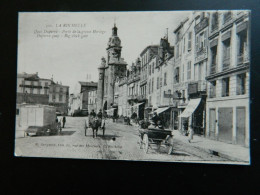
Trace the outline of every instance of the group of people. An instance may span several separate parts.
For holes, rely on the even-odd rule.
[[[98,113],[97,115],[94,110],[94,108],[89,115],[91,117],[95,118],[96,116],[100,119],[102,119],[102,114],[103,116],[101,108]]]

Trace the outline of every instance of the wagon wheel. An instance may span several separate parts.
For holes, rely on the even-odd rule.
[[[167,149],[168,151],[168,155],[170,155],[172,153],[173,149],[172,145],[169,145]]]
[[[143,139],[143,149],[145,153],[148,153],[148,149],[149,145],[148,135],[146,134],[144,134]]]

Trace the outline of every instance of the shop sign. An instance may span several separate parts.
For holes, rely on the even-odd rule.
[[[191,83],[193,84],[188,84],[188,94],[194,94],[198,92],[198,83]]]

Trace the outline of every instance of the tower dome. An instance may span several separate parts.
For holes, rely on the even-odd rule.
[[[112,35],[109,39],[108,44],[108,48],[113,47],[117,47],[119,46],[120,48],[121,44],[121,41],[117,34],[117,28],[115,24],[114,23],[114,27],[112,29]]]

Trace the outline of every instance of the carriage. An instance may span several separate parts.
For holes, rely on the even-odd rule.
[[[167,147],[168,154],[171,154],[173,146],[173,138],[172,140],[173,131],[171,130],[160,129],[155,127],[148,127],[147,129],[141,128],[139,130],[140,144],[140,148],[146,153],[148,153],[148,151],[152,144],[157,145],[159,151],[161,146],[163,145]]]
[[[93,136],[94,138],[97,137],[97,133],[99,129],[103,131],[103,137],[105,134],[105,119],[103,117],[101,118],[90,116],[89,115],[88,120],[85,120],[85,127],[84,125],[85,133],[85,137],[87,134],[87,130],[88,128],[92,128],[93,132]]]

